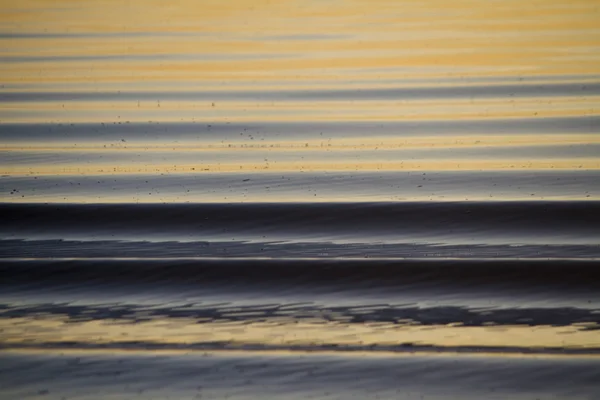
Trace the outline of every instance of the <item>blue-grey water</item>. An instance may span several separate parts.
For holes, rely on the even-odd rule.
[[[436,1],[284,0],[194,1],[131,0],[126,2],[21,0],[0,3],[0,399],[129,399],[133,398],[330,399],[600,399],[600,34],[598,1]]]

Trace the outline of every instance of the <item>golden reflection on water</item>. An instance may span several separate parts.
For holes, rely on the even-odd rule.
[[[283,318],[279,321],[247,323],[223,322],[198,323],[197,319],[158,320],[134,323],[116,320],[75,322],[47,316],[35,318],[15,318],[8,320],[0,320],[0,327],[3,331],[0,343],[4,345],[26,344],[31,345],[45,345],[62,342],[75,342],[92,345],[120,342],[140,342],[187,345],[197,343],[228,342],[232,345],[294,346],[319,345],[360,346],[392,346],[404,343],[440,347],[459,347],[463,346],[490,347],[551,348],[580,349],[600,347],[600,336],[596,330],[586,330],[584,325],[576,325],[556,327],[552,326],[504,325],[498,326],[412,325],[408,322],[404,324],[374,323],[350,324],[316,319],[309,322],[288,321]]]
[[[156,0],[119,2],[59,0],[52,3],[26,0],[0,3],[0,77],[0,124],[17,123],[47,124],[50,129],[58,123],[168,123],[191,122],[215,124],[238,122],[278,122],[441,121],[496,121],[598,116],[600,61],[600,1],[498,2],[462,1],[442,2],[332,0],[328,1],[181,1],[175,5]],[[598,169],[598,158],[532,156],[526,164],[507,151],[492,160],[406,158],[378,163],[369,160],[343,159],[281,160],[276,163],[230,162],[225,153],[223,162],[163,162],[158,155],[155,162],[142,164],[126,159],[110,162],[52,163],[45,166],[0,162],[1,175],[123,174],[181,172],[437,170],[558,169]],[[491,138],[488,132],[469,129],[470,136],[481,146],[597,143],[597,121],[590,119],[589,126],[548,138],[543,128],[518,138],[523,131]],[[358,139],[347,136],[326,145],[294,136],[294,132],[282,132],[282,140],[265,143],[285,159],[287,153],[308,150],[373,150],[373,134],[366,129]],[[445,140],[387,138],[380,148],[433,146],[464,146],[463,134],[457,132]],[[12,151],[24,148],[42,153],[47,148],[68,150],[69,143],[56,144],[25,135],[15,143],[2,143],[2,149]],[[99,132],[84,129],[70,140],[79,146],[92,141]],[[392,89],[426,90],[427,96],[360,91]],[[228,141],[226,150],[254,151],[255,147]],[[331,91],[350,88],[357,91],[331,98]],[[165,130],[162,147],[171,150],[170,132]],[[218,137],[214,137],[210,149],[220,150]],[[305,90],[321,91],[302,99]],[[75,93],[88,93],[84,99],[68,96]],[[137,143],[137,147],[148,149],[154,143]],[[509,84],[516,92],[497,91]],[[208,146],[185,142],[190,149]],[[113,93],[108,98],[94,97],[98,93]],[[184,93],[200,94],[199,98],[187,98]],[[272,101],[259,97],[276,93]],[[474,97],[465,88],[480,90]],[[119,99],[120,92],[129,93],[127,99]],[[322,139],[333,139],[326,130]],[[45,100],[38,93],[51,93]],[[179,151],[183,143],[171,148]]]
[[[392,74],[398,76],[437,76],[449,73],[481,75],[517,75],[526,72],[537,74],[597,74],[597,47],[600,41],[598,28],[599,2],[595,0],[528,2],[514,0],[501,2],[457,1],[450,4],[444,1],[417,2],[409,1],[294,1],[244,0],[232,2],[186,0],[173,5],[158,1],[137,0],[109,5],[104,1],[55,1],[50,4],[32,0],[16,3],[3,2],[0,22],[11,35],[30,35],[15,41],[11,37],[1,40],[5,56],[21,56],[42,53],[54,56],[151,55],[187,54],[236,55],[262,55],[266,57],[244,60],[202,60],[195,62],[127,62],[94,60],[93,65],[75,64],[71,67],[49,61],[26,69],[18,62],[2,65],[2,74],[11,84],[21,80],[43,83],[45,71],[53,70],[56,79],[85,81],[89,69],[100,71],[99,84],[125,75],[127,81],[168,78],[188,80],[204,80],[295,79],[291,73],[308,75],[329,73],[335,75],[339,69],[405,68]],[[363,71],[357,71],[347,79],[362,75]]]
[[[388,170],[403,171],[463,171],[486,170],[490,171],[523,169],[536,170],[571,170],[575,169],[596,170],[600,169],[600,160],[596,158],[590,159],[562,160],[541,160],[525,161],[521,159],[496,160],[436,161],[368,162],[352,163],[320,162],[306,163],[302,162],[254,163],[232,163],[190,164],[180,164],[176,165],[157,162],[150,165],[130,163],[126,166],[116,166],[104,164],[92,164],[88,163],[76,166],[53,165],[45,166],[10,166],[0,169],[0,174],[5,175],[104,175],[137,174],[184,173],[221,172],[293,172],[302,171],[306,172],[339,171],[384,171]]]
[[[176,2],[153,0],[108,1],[104,0],[0,1],[0,151],[0,174],[9,176],[42,175],[106,175],[226,172],[405,171],[600,170],[600,157],[572,157],[565,150],[571,145],[599,145],[597,116],[600,99],[599,88],[583,89],[600,81],[600,0],[493,1],[279,0],[183,0]],[[68,322],[64,319],[44,317],[0,319],[0,345],[39,344],[68,341],[97,344],[125,341],[142,341],[178,344],[226,340],[239,344],[288,345],[329,344],[365,346],[410,343],[437,346],[490,346],[590,348],[600,346],[598,331],[575,326],[435,326],[356,324],[323,321],[232,324],[216,321],[198,324],[196,320],[156,321],[131,324],[120,321]],[[58,123],[198,123],[198,133],[207,123],[252,122],[284,122],[439,121],[444,122],[538,120],[589,116],[589,126],[551,135],[542,129],[493,135],[472,129],[463,133],[380,138],[366,130],[359,136],[334,137],[325,130],[323,139],[303,138],[283,130],[281,139],[254,143],[231,140],[222,143],[218,136],[174,143],[166,129],[162,138],[109,146],[91,130],[83,130],[71,138],[55,141],[24,135],[17,140],[3,141],[2,129],[5,124],[44,124],[55,129]],[[433,95],[419,98],[353,94],[345,98],[325,98],[330,90],[408,88],[420,89],[480,87],[484,96]],[[86,152],[128,156],[106,161],[32,162],[26,152],[63,154]],[[431,156],[376,160],[345,156],[353,151],[399,150],[432,150]],[[498,148],[499,157],[436,159],[434,150]],[[87,201],[89,196],[71,192],[37,197],[11,197],[9,201]],[[323,94],[314,98],[287,98],[285,93],[271,101],[260,98],[261,92],[321,90]],[[230,160],[231,153],[260,153],[280,155],[277,161]],[[165,162],[160,152],[198,153],[199,161]],[[536,145],[564,148],[565,154],[549,158],[535,153]],[[92,93],[87,99],[59,97],[43,100],[41,94]],[[509,84],[523,92],[498,95],[485,95]],[[157,153],[153,162],[135,162],[136,152]],[[103,100],[94,93],[135,93],[125,101],[116,96]],[[531,148],[530,159],[514,157],[511,148]],[[537,86],[556,88],[557,93],[537,94],[527,91]],[[187,98],[184,94],[214,92],[216,97]],[[223,160],[202,160],[205,153],[223,154]],[[251,91],[259,94],[255,100],[235,97]],[[285,157],[309,155],[313,157],[300,161]],[[263,196],[264,201],[280,200],[285,197]],[[201,201],[212,201],[209,195],[199,194]],[[21,160],[4,161],[8,154]],[[120,201],[117,193],[109,201]]]
[[[129,143],[120,141],[110,143],[88,140],[76,143],[66,142],[33,143],[14,141],[0,145],[1,151],[71,152],[88,151],[115,151],[119,152],[136,151],[165,151],[172,150],[180,152],[225,151],[290,151],[297,152],[320,151],[335,151],[411,149],[433,149],[509,147],[516,146],[538,146],[542,145],[553,146],[592,144],[600,144],[600,136],[580,134],[562,135],[541,135],[524,134],[520,135],[491,135],[482,137],[475,135],[420,135],[399,137],[373,136],[362,138],[338,138],[320,139],[292,138],[288,140],[263,138],[259,141],[247,140],[205,140],[187,141],[183,140],[169,141],[146,141]]]
[[[424,3],[409,1],[277,1],[261,0],[228,2],[187,0],[171,5],[158,1],[134,0],[127,3],[65,0],[46,3],[30,0],[16,3],[4,2],[0,5],[0,23],[5,35],[0,39],[3,61],[0,70],[5,88],[35,89],[51,83],[56,87],[69,82],[97,90],[112,87],[123,88],[135,83],[150,89],[163,82],[181,82],[189,86],[220,83],[232,86],[259,82],[259,87],[274,81],[279,89],[302,82],[313,87],[332,87],[367,79],[372,86],[384,83],[386,79],[403,79],[408,82],[423,77],[441,81],[451,78],[545,76],[570,77],[598,74],[600,31],[598,27],[599,1],[580,0],[567,3],[551,0],[542,4],[512,0],[501,2],[460,1],[454,2],[436,1]]]
[[[14,102],[2,105],[0,115],[7,122],[30,123],[97,123],[114,121],[124,123],[129,122],[145,123],[158,120],[163,123],[194,122],[210,121],[224,123],[239,122],[243,123],[260,122],[345,121],[415,121],[479,121],[488,119],[573,117],[594,116],[600,104],[600,97],[594,96],[581,97],[533,98],[508,99],[504,98],[471,100],[465,99],[442,100],[438,99],[422,100],[409,99],[393,100],[371,100],[349,99],[345,101],[281,101],[275,102],[253,101],[207,101],[171,100],[165,101],[147,100],[142,92],[140,101],[84,101]],[[487,132],[480,132],[481,137]]]

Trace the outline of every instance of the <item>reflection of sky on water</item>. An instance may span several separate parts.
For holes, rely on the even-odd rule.
[[[548,1],[542,6],[513,0],[500,3],[446,2],[333,1],[327,2],[289,0],[278,2],[241,0],[233,3],[182,1],[176,7],[157,1],[135,1],[107,7],[98,1],[78,2],[62,0],[43,7],[32,1],[2,5],[0,40],[0,125],[0,174],[14,178],[30,176],[130,176],[173,174],[220,174],[225,182],[228,174],[397,172],[450,170],[478,173],[502,170],[530,174],[549,169],[579,173],[600,168],[597,155],[599,80],[597,5],[588,1],[564,2]],[[463,186],[451,193],[431,189],[426,195],[403,186],[402,193],[391,193],[383,186],[364,193],[334,184],[336,191],[320,197],[309,191],[277,192],[278,198],[305,201],[495,198],[508,199],[593,199],[595,189],[589,185],[578,194],[555,186],[533,190],[479,193]],[[18,197],[3,193],[7,201],[85,201],[86,194],[99,201],[155,201],[151,194],[134,194],[118,189],[99,198],[87,191],[59,192],[41,185],[35,196]],[[276,194],[223,193],[214,181],[216,194],[185,194],[185,201],[264,200]],[[176,180],[160,199],[169,202],[181,198]]]
[[[593,209],[599,194],[600,3],[588,0],[531,2],[429,1],[290,0],[182,1],[136,0],[122,2],[59,0],[44,2],[23,0],[0,5],[0,202],[63,203],[260,203],[403,202],[504,201],[554,200],[566,207],[565,215],[540,218],[540,225],[525,221],[534,208],[506,216],[507,228],[501,232],[502,220],[484,227],[458,220],[452,226],[419,220],[411,226],[401,219],[388,231],[363,231],[345,223],[335,232],[330,220],[300,229],[302,221],[262,233],[256,220],[226,232],[221,225],[189,233],[143,225],[129,232],[116,217],[117,229],[104,232],[88,227],[70,231],[60,224],[3,228],[3,250],[19,259],[35,250],[51,256],[108,252],[139,255],[145,244],[168,251],[192,251],[180,243],[212,239],[215,249],[256,255],[265,248],[275,255],[332,253],[353,256],[388,252],[394,256],[417,249],[427,255],[436,245],[491,245],[477,250],[483,259],[497,248],[511,256],[566,256],[585,259],[597,256],[597,229],[581,217],[572,226],[574,210]],[[520,293],[516,301],[510,289],[470,294],[473,308],[492,300],[548,306],[551,315],[560,315],[559,303],[589,313],[561,324],[543,320],[496,324],[490,319],[470,327],[463,316],[427,324],[424,310],[421,320],[349,324],[348,315],[315,306],[307,319],[285,315],[239,324],[226,319],[239,310],[210,319],[158,317],[132,325],[127,318],[79,320],[39,309],[11,318],[0,318],[0,344],[39,344],[70,341],[93,345],[126,341],[159,342],[176,345],[216,341],[289,347],[308,344],[363,346],[408,343],[443,347],[600,348],[598,331],[587,329],[598,299],[588,292],[555,288]],[[73,297],[52,288],[37,294],[71,302],[79,289],[93,297],[91,286],[71,287]],[[466,302],[450,290],[436,293],[437,304]],[[432,292],[415,291],[401,299],[424,305]],[[141,292],[128,294],[127,300],[144,302]],[[332,300],[332,305],[355,300],[351,295]],[[226,291],[217,294],[227,301],[235,296]],[[68,239],[58,244],[35,239]],[[387,304],[391,297],[370,293]],[[355,296],[363,307],[371,299]],[[440,260],[452,250],[440,249]],[[79,239],[93,239],[87,248]],[[18,287],[11,295],[24,296]]]

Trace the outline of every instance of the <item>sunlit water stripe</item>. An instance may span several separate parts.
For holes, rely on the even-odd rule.
[[[76,348],[156,349],[236,350],[273,350],[322,351],[334,349],[339,351],[432,352],[447,352],[529,353],[600,354],[600,343],[597,330],[584,330],[581,326],[553,327],[544,326],[534,327],[529,326],[449,327],[445,325],[433,325],[421,326],[409,323],[405,326],[391,323],[368,323],[350,324],[317,318],[307,323],[284,317],[287,323],[281,320],[236,323],[228,322],[200,323],[195,319],[156,319],[152,321],[136,321],[113,319],[109,321],[70,321],[66,318],[34,315],[30,317],[0,318],[3,335],[0,345],[5,348]]]
[[[174,122],[196,122],[209,124],[215,122],[227,123],[232,122],[260,123],[266,120],[285,122],[311,121],[318,122],[361,121],[373,122],[382,121],[403,121],[483,119],[546,118],[589,116],[596,117],[594,110],[598,108],[598,98],[593,98],[586,102],[570,98],[562,99],[543,98],[508,101],[495,99],[475,102],[464,99],[409,102],[397,101],[367,101],[357,102],[345,101],[325,102],[321,101],[244,103],[239,101],[228,103],[217,103],[202,101],[197,103],[173,101],[169,102],[151,101],[139,102],[81,103],[13,103],[0,111],[1,121],[21,123],[105,123],[124,124],[130,122],[145,123],[149,121]]]
[[[580,1],[567,7],[553,0],[542,7],[513,1],[485,6],[460,1],[449,8],[443,3],[429,4],[378,2],[371,7],[359,1],[346,1],[341,5],[321,7],[296,1],[282,6],[263,1],[231,5],[199,5],[186,2],[188,13],[182,14],[159,4],[135,1],[108,11],[94,3],[75,7],[67,0],[38,10],[36,4],[27,2],[20,6],[4,5],[0,38],[2,81],[0,119],[2,123],[13,122],[167,121],[362,120],[489,118],[544,117],[598,115],[598,47],[600,43],[596,21],[598,10],[594,3]],[[453,17],[448,19],[437,18],[436,8]],[[44,12],[57,18],[40,18]],[[173,27],[164,21],[178,21]]]
[[[39,19],[35,13],[24,13],[7,6],[3,22],[6,30],[4,36],[5,46],[13,55],[26,56],[49,49],[59,56],[80,56],[86,54],[136,56],[142,54],[220,54],[261,53],[265,56],[289,52],[303,55],[300,59],[278,62],[265,57],[241,68],[231,61],[210,65],[202,64],[193,66],[151,63],[127,80],[145,79],[151,74],[183,72],[188,79],[209,73],[239,80],[249,79],[242,72],[274,76],[293,70],[288,79],[303,74],[332,72],[337,75],[346,68],[359,69],[358,76],[371,69],[403,68],[411,75],[416,75],[428,68],[430,74],[501,71],[539,73],[593,72],[597,44],[596,9],[593,3],[579,2],[568,7],[551,1],[542,8],[513,1],[494,7],[491,19],[489,7],[479,7],[467,2],[455,3],[451,10],[442,3],[428,6],[443,10],[454,17],[431,22],[431,13],[421,5],[380,2],[369,8],[362,2],[345,2],[343,7],[325,7],[322,12],[316,12],[314,5],[297,2],[284,5],[275,5],[263,1],[227,6],[198,7],[195,3],[186,4],[189,14],[183,15],[160,6],[135,1],[123,9],[108,11],[94,4],[79,8],[69,7],[69,1],[46,8],[60,23],[51,18]],[[24,74],[28,79],[49,80],[47,76],[41,78],[32,71],[23,72],[25,63],[6,66],[7,72]],[[59,80],[75,79],[82,81],[94,72],[89,70],[78,76],[56,68]],[[113,81],[117,79],[101,69],[101,81]],[[89,45],[72,50],[72,39]],[[176,28],[164,24],[167,19],[179,21]],[[355,52],[367,52],[371,57],[358,57]],[[198,17],[205,21],[200,27],[197,23]],[[129,47],[123,47],[123,39],[128,41]],[[572,62],[576,55],[579,62]]]
[[[584,102],[573,98],[559,99],[545,97],[538,99],[499,100],[495,99],[472,102],[468,99],[407,102],[401,101],[363,101],[359,102],[345,101],[325,102],[321,101],[291,102],[247,102],[215,103],[210,101],[188,102],[150,100],[142,101],[91,103],[66,103],[62,102],[42,103],[12,103],[0,111],[1,120],[8,123],[45,123],[49,122],[62,123],[145,123],[149,121],[174,122],[198,122],[202,124],[240,122],[260,123],[267,120],[285,122],[313,121],[318,122],[361,121],[373,122],[380,121],[404,121],[486,119],[540,118],[574,117],[582,116],[597,117],[598,99],[594,97]]]

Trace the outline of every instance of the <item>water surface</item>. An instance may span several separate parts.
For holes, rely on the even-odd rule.
[[[404,398],[593,399],[600,395],[599,359],[600,155],[600,3],[596,1],[428,1],[188,1],[133,0],[123,3],[62,0],[0,3],[0,398]]]

